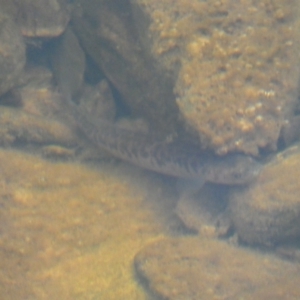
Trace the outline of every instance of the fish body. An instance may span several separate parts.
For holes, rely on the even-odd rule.
[[[203,151],[190,145],[170,143],[158,141],[154,138],[142,133],[129,130],[100,119],[94,119],[88,113],[71,101],[68,101],[68,106],[74,116],[79,127],[92,143],[101,148],[106,150],[114,156],[143,168],[171,176],[188,179],[195,179],[201,182],[209,182],[232,185],[248,183],[256,177],[261,169],[261,165],[251,157],[241,154],[232,154],[221,157]]]
[[[232,154],[221,157],[201,150],[191,145],[170,143],[166,141],[158,141],[156,137],[124,129],[104,120],[96,119],[89,113],[71,101],[71,98],[78,93],[78,88],[82,85],[85,62],[85,56],[74,34],[68,29],[59,44],[53,62],[53,68],[59,88],[65,100],[66,108],[70,109],[83,133],[97,146],[106,150],[113,155],[131,163],[149,170],[185,179],[193,179],[198,183],[211,182],[225,184],[244,184],[253,180],[261,168],[259,163],[249,156],[238,154]]]

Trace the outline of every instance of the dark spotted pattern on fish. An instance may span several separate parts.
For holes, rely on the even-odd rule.
[[[75,118],[79,127],[92,143],[106,150],[113,155],[131,163],[146,169],[177,177],[199,179],[199,181],[233,185],[236,184],[244,184],[254,179],[258,174],[261,168],[260,164],[252,158],[248,156],[240,154],[233,154],[222,157],[207,153],[189,145],[160,142],[151,137],[141,133],[128,130],[102,120],[94,120],[88,113],[71,101],[70,100],[68,106]]]

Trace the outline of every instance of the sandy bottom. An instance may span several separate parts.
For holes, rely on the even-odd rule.
[[[167,234],[170,215],[174,203],[166,190],[161,178],[126,165],[112,165],[86,166],[76,162],[58,163],[49,162],[37,157],[11,150],[0,150],[0,271],[0,291],[1,299],[121,299],[146,299],[146,295],[136,280],[133,265],[133,259],[136,253],[147,244]]]

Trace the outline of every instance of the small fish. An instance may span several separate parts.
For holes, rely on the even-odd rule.
[[[249,156],[241,154],[232,154],[221,157],[208,153],[190,145],[161,142],[146,134],[131,131],[100,119],[93,119],[87,112],[80,108],[73,102],[69,99],[68,106],[77,121],[79,127],[92,143],[101,148],[106,150],[113,155],[121,159],[143,168],[176,177],[187,179],[191,179],[199,181],[199,185],[205,182],[210,182],[231,185],[236,185],[245,184],[253,180],[259,174],[262,165]]]

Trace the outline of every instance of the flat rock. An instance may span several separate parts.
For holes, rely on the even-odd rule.
[[[299,267],[288,262],[280,260],[272,256],[265,255],[240,248],[236,248],[222,241],[186,237],[184,238],[173,238],[160,240],[148,246],[138,253],[135,258],[135,268],[141,280],[153,295],[159,299],[179,300],[212,299],[289,299],[299,299],[300,295],[299,280],[300,280]]]

